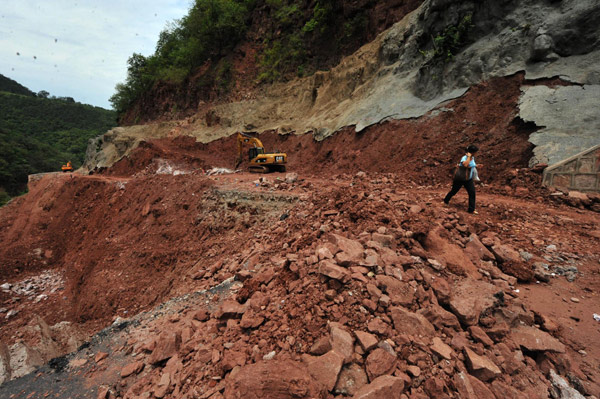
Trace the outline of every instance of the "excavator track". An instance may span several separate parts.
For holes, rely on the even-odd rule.
[[[251,165],[253,166],[249,166],[249,171],[252,173],[267,173],[269,172],[269,168],[265,166],[259,166]]]

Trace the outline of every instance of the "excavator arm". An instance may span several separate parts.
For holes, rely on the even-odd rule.
[[[249,160],[249,170],[252,172],[266,173],[272,171],[285,171],[285,165],[287,161],[287,154],[283,153],[266,153],[262,142],[257,138],[242,132],[237,132],[238,154],[235,167],[236,169],[243,161],[243,152],[245,144],[250,144],[253,146],[248,150]]]
[[[257,148],[256,153],[264,153],[264,148],[262,143],[259,139],[242,132],[237,132],[238,151],[238,155],[235,168],[237,168],[243,161],[243,152],[244,144],[248,143],[253,145],[253,148]]]

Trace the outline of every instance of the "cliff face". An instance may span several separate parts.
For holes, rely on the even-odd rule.
[[[520,120],[532,123],[537,132],[530,140],[536,147],[530,164],[553,162],[574,155],[600,140],[597,125],[600,120],[600,111],[594,105],[600,77],[600,51],[597,46],[600,35],[600,4],[593,1],[573,1],[551,2],[540,0],[524,3],[516,1],[452,1],[428,0],[390,28],[327,71],[320,71],[311,76],[261,87],[259,91],[240,83],[236,96],[195,104],[190,95],[180,97],[190,104],[186,118],[160,128],[162,136],[184,134],[193,136],[202,142],[209,142],[241,130],[270,131],[299,134],[310,133],[319,141],[347,126],[354,126],[357,131],[390,119],[419,118],[448,100],[460,97],[472,86],[497,77],[507,77],[522,71],[526,76],[522,86],[523,98],[517,107],[505,111]],[[144,103],[150,115],[160,115],[159,108],[169,104],[171,92],[165,89]],[[533,84],[559,78],[562,85],[579,87],[563,88],[530,88]],[[545,102],[548,95],[555,99],[549,107]],[[488,134],[502,134],[502,128],[498,127]],[[548,120],[562,120],[561,124],[548,125]],[[172,113],[164,113],[159,118],[172,118]],[[577,113],[568,104],[577,103]],[[577,137],[574,142],[564,136]]]
[[[301,74],[309,74],[317,70],[327,70],[338,64],[342,57],[351,54],[418,7],[424,0],[387,0],[383,1],[363,0],[345,1],[334,0],[323,2],[290,1],[284,2],[298,7],[293,16],[283,21],[277,17],[276,2],[258,1],[251,14],[249,27],[244,40],[232,51],[221,58],[212,59],[186,77],[181,84],[159,82],[143,95],[120,119],[123,125],[160,120],[173,119],[194,114],[198,106],[204,103],[240,101],[256,95],[260,91],[259,74],[265,70],[259,65],[269,45],[278,40],[285,41],[288,33],[292,31],[301,35],[302,58],[295,60],[282,60],[287,66],[277,65],[278,72],[282,75],[279,80],[287,81]],[[300,33],[321,2],[330,7],[326,22],[326,32]],[[223,72],[225,64],[227,71]]]

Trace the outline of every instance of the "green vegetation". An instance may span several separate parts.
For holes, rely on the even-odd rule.
[[[148,91],[158,82],[180,84],[189,76],[192,71],[209,61],[216,61],[215,64],[235,46],[245,35],[251,10],[254,8],[254,0],[195,0],[188,14],[180,20],[173,23],[160,33],[154,55],[146,57],[135,53],[128,59],[128,75],[125,83],[121,83],[116,86],[116,93],[109,99],[115,110],[120,114],[126,111],[143,93]],[[221,70],[215,76],[222,77],[228,75]]]
[[[298,76],[305,76],[310,68],[308,64],[310,42],[318,42],[326,38],[330,40],[330,34],[333,29],[335,4],[335,0],[317,0],[314,4],[308,19],[301,12],[302,1],[296,0],[267,0],[267,4],[270,8],[270,18],[274,23],[274,28],[264,41],[264,49],[259,61],[261,71],[257,79],[261,82],[272,82],[294,73]]]
[[[304,68],[301,64],[305,59],[306,52],[302,41],[300,37],[297,33],[293,33],[279,39],[276,39],[271,42],[265,41],[266,47],[259,61],[261,71],[258,77],[259,81],[263,81],[272,82],[281,79],[282,75],[291,72],[294,68],[298,67],[298,75],[302,76]]]
[[[194,0],[187,15],[171,23],[160,33],[154,54],[147,56],[135,53],[128,59],[128,72],[126,81],[117,85],[115,94],[109,99],[120,116],[133,107],[138,100],[163,84],[172,85],[175,92],[192,88],[195,92],[224,94],[234,86],[235,72],[232,66],[231,51],[245,39],[249,29],[253,27],[253,35],[259,34],[262,41],[262,47],[256,60],[260,68],[257,77],[258,82],[272,82],[294,76],[306,76],[341,54],[340,48],[351,48],[365,37],[368,26],[368,18],[364,9],[343,12],[352,7],[339,0],[317,0],[309,2],[301,0]]]
[[[443,31],[432,38],[433,49],[429,51],[420,50],[422,55],[426,56],[432,55],[433,60],[442,59],[445,61],[451,61],[456,53],[467,43],[469,31],[474,27],[472,20],[472,14],[467,14],[460,20],[458,24],[447,26]]]
[[[70,160],[76,169],[82,164],[89,139],[104,133],[116,125],[116,113],[101,108],[78,103],[70,98],[41,98],[34,95],[23,95],[0,91],[0,204],[5,203],[9,195],[13,196],[25,192],[28,174],[60,170],[61,165]]]
[[[5,92],[23,95],[33,97],[36,95],[32,91],[13,80],[0,74],[0,92]]]

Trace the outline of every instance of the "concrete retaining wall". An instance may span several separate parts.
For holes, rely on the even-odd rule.
[[[543,184],[552,187],[585,192],[600,192],[600,144],[599,144],[549,167],[544,171]]]

